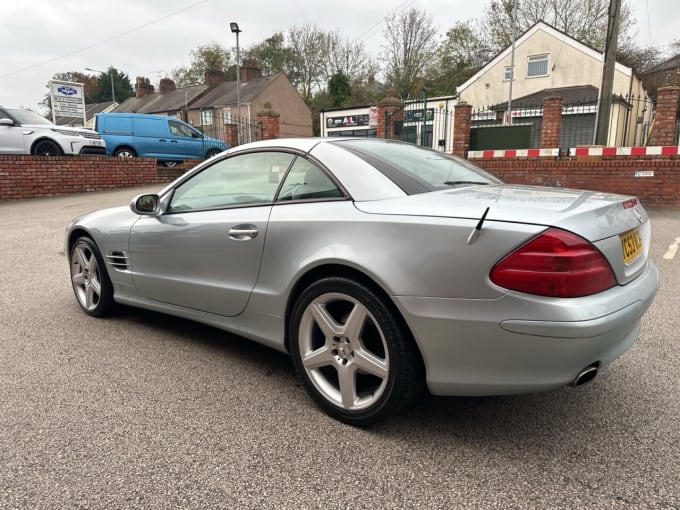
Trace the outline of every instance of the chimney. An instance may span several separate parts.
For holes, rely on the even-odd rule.
[[[160,80],[159,87],[159,92],[161,95],[177,90],[176,84],[175,83],[172,79],[168,78],[164,78]]]
[[[261,70],[259,68],[255,59],[249,59],[244,61],[240,69],[240,83],[246,83],[252,79],[257,78],[262,76]]]
[[[135,87],[136,97],[137,99],[142,98],[155,92],[154,86],[150,84],[149,78],[140,77],[136,77],[136,82]]]
[[[221,83],[225,81],[225,77],[223,71],[219,69],[208,69],[205,73],[205,84],[211,89],[217,86]]]

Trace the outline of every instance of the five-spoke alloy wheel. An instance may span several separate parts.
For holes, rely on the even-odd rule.
[[[112,286],[101,255],[93,241],[88,237],[81,237],[72,245],[70,259],[70,269],[72,286],[78,302],[85,312],[90,315],[99,317],[107,314],[112,311],[114,304]]]
[[[299,297],[293,311],[290,329],[291,353],[296,370],[313,399],[333,417],[354,425],[366,425],[385,418],[407,405],[419,391],[420,361],[414,352],[413,343],[405,328],[385,301],[370,288],[354,280],[330,276],[311,285]]]

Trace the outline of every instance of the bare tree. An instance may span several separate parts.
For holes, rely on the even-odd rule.
[[[293,61],[292,66],[295,70],[294,74],[296,79],[295,85],[304,99],[310,101],[313,91],[320,89],[323,78],[323,55],[324,47],[327,42],[327,35],[312,24],[307,24],[300,27],[295,26],[289,30],[289,38]]]
[[[377,72],[377,65],[367,52],[363,43],[359,41],[352,41],[347,38],[343,38],[338,31],[326,33],[326,43],[323,48],[322,60],[323,64],[322,72],[323,78],[326,82],[339,71],[348,78],[351,83],[365,82],[367,75]]]
[[[387,16],[383,33],[385,42],[382,58],[385,65],[385,72],[388,85],[394,89],[395,94],[399,97],[404,98],[417,93],[422,86],[422,80],[426,66],[430,60],[436,44],[435,38],[436,31],[431,18],[426,12],[414,8],[400,13],[394,12]]]
[[[566,33],[575,39],[601,51],[604,47],[608,21],[609,0],[491,0],[486,8],[484,22],[496,49],[500,50],[509,46],[512,40],[513,18],[514,13],[518,36],[539,21],[543,21]],[[625,48],[633,44],[633,35],[634,21],[629,1],[625,0],[622,2],[618,47]]]

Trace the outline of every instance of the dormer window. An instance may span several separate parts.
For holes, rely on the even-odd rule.
[[[538,55],[533,55],[528,57],[527,77],[546,76],[548,75],[548,54],[540,54]]]

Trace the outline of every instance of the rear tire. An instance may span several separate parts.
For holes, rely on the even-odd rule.
[[[114,157],[127,158],[136,157],[137,155],[135,151],[131,148],[129,147],[121,147],[117,149],[116,149],[113,154]]]
[[[294,306],[289,328],[291,354],[296,371],[313,400],[332,417],[351,425],[364,426],[383,420],[407,407],[422,389],[421,363],[410,334],[390,306],[370,288],[356,281],[340,277],[328,277],[313,283],[300,296]]]

